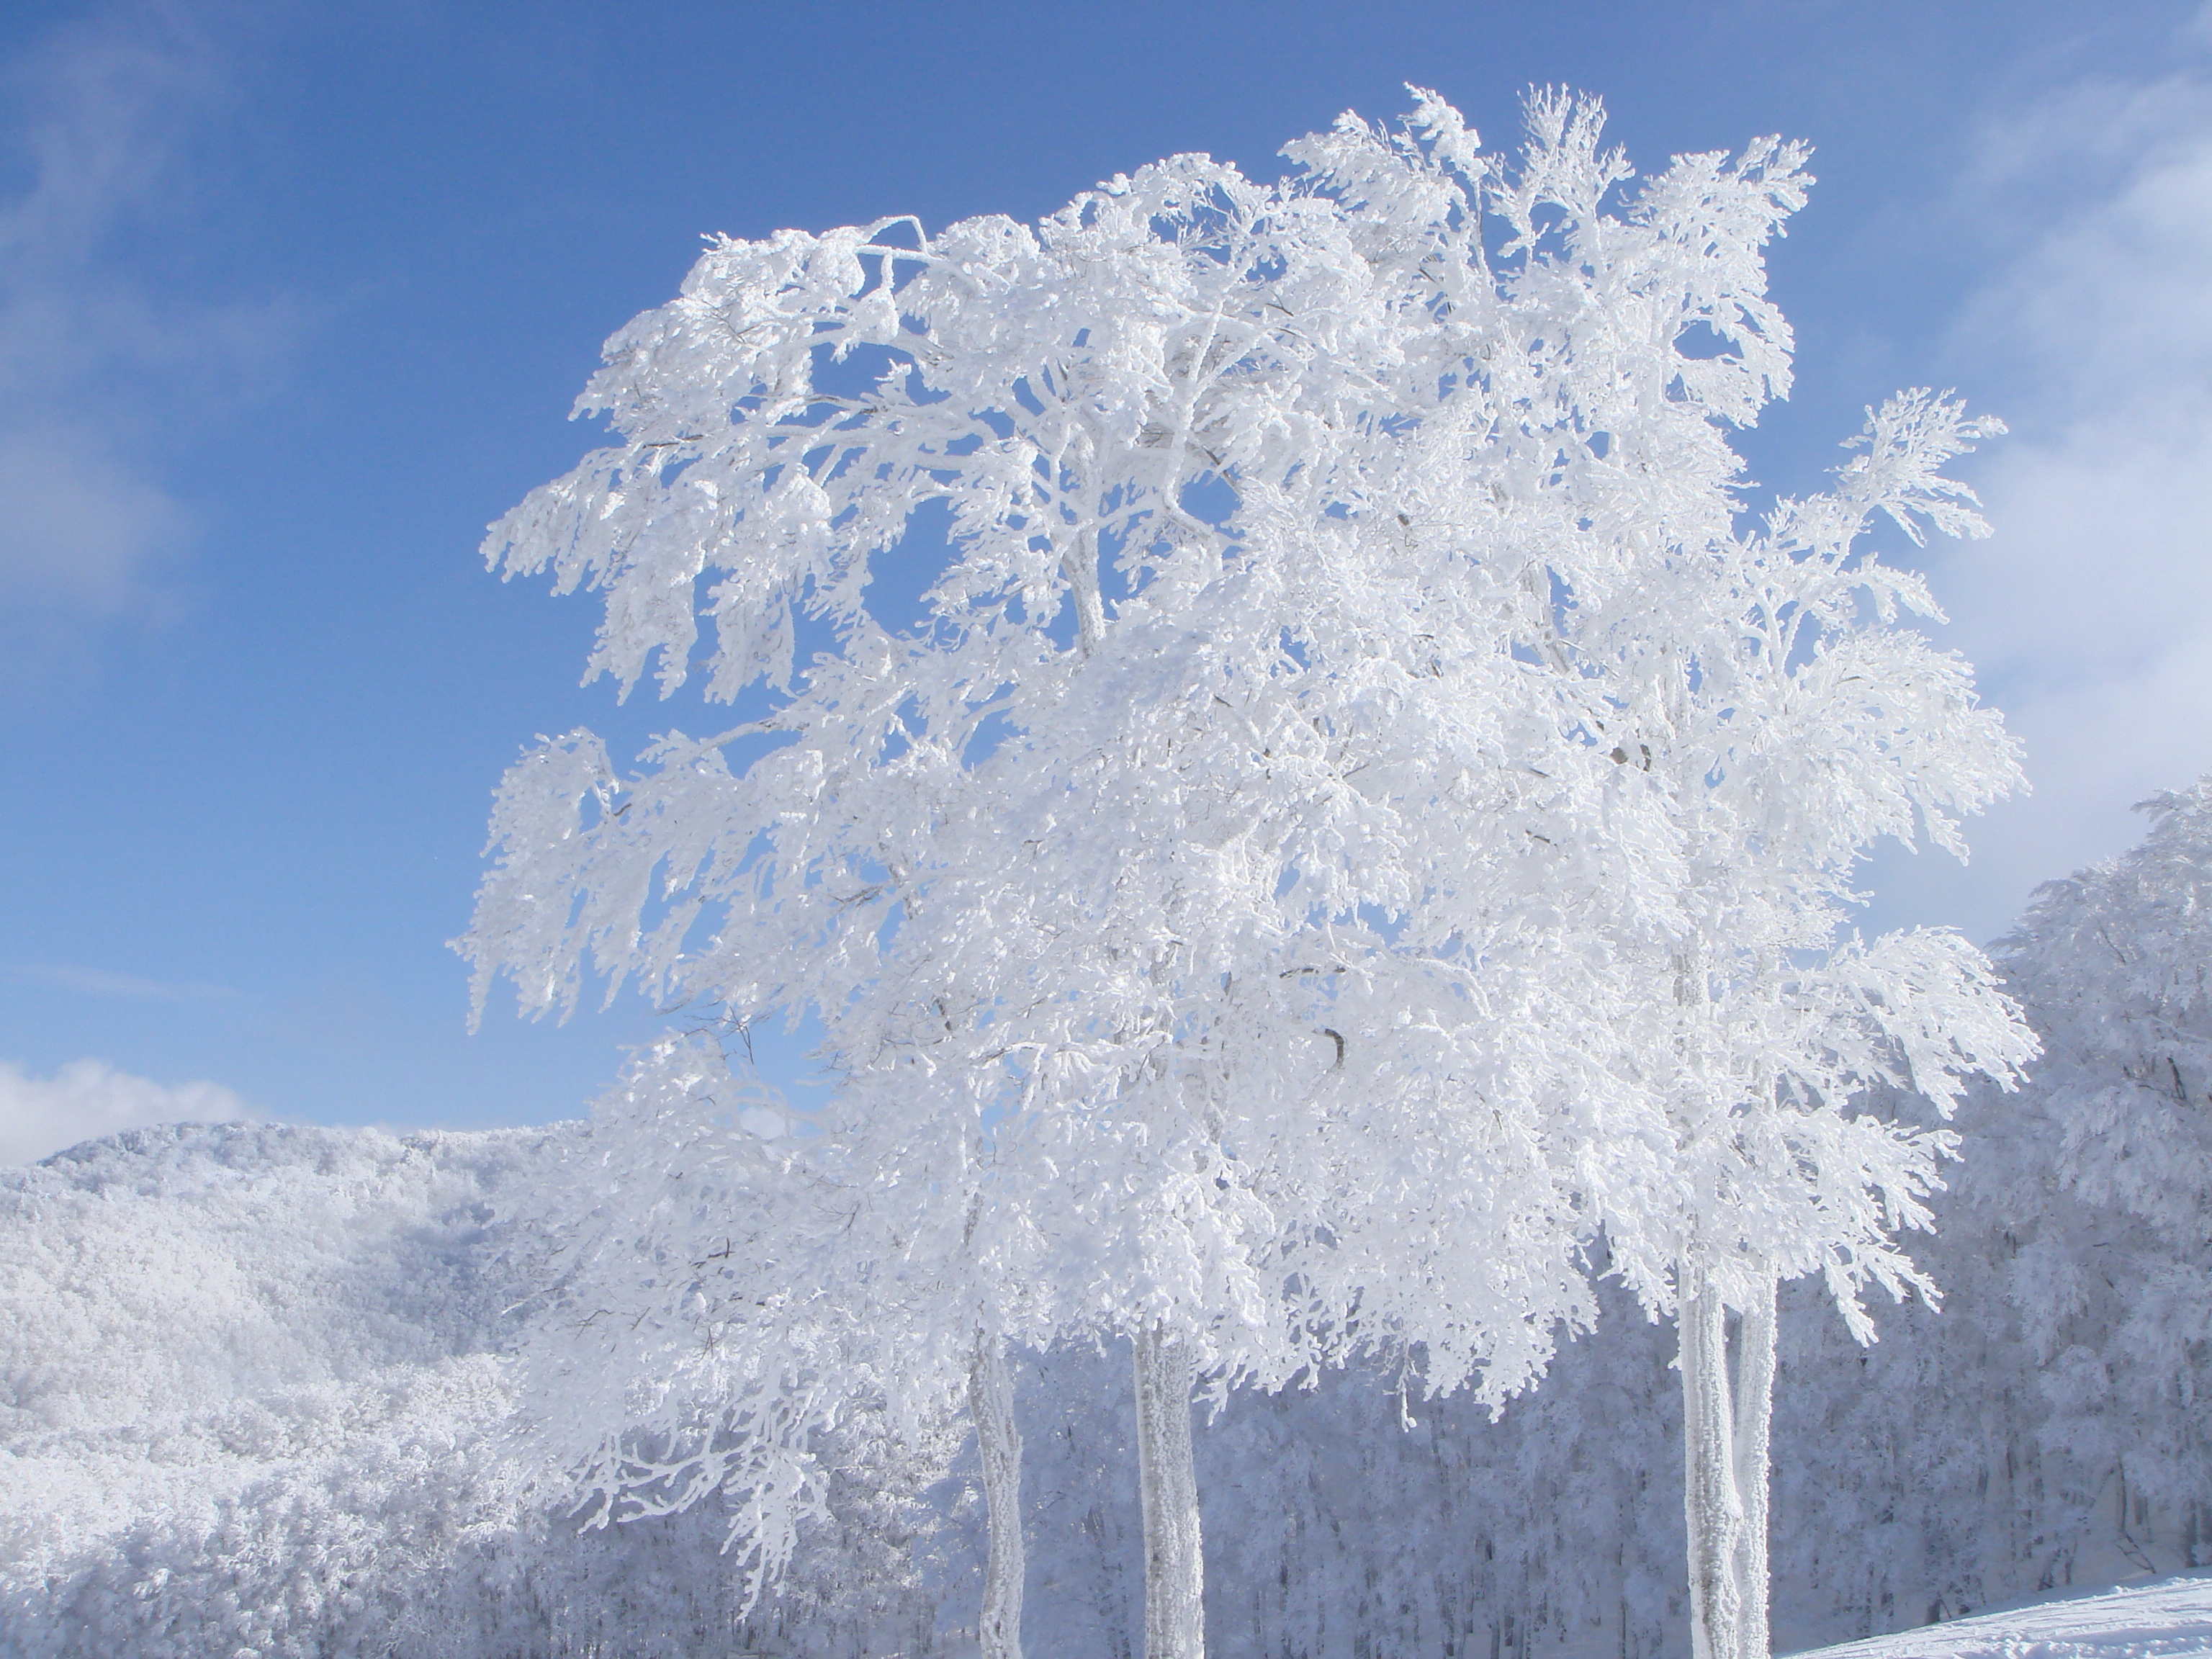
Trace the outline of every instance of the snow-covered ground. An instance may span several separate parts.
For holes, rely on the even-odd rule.
[[[1895,1634],[1814,1650],[1818,1659],[2169,1659],[2172,1656],[2212,1655],[2212,1571],[2199,1571],[2127,1585],[2088,1595],[2051,1599]]]

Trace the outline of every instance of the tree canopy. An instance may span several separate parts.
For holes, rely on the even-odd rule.
[[[1955,822],[2018,782],[2014,749],[1958,662],[1903,623],[1934,603],[1863,538],[1875,518],[1962,534],[1981,526],[1945,463],[1996,427],[1923,390],[1881,406],[1832,488],[1747,522],[1729,433],[1789,387],[1790,332],[1766,295],[1762,247],[1805,198],[1804,149],[1771,138],[1636,179],[1589,99],[1534,94],[1519,157],[1491,155],[1443,101],[1425,93],[1397,130],[1350,118],[1291,146],[1273,182],[1185,155],[1112,179],[1032,227],[984,216],[930,233],[911,218],[710,246],[677,298],[617,333],[579,410],[608,416],[617,438],[492,527],[493,564],[605,595],[591,672],[744,706],[744,720],[704,739],[669,732],[628,775],[588,732],[543,743],[507,775],[472,931],[477,1002],[502,973],[532,1013],[569,1008],[591,971],[751,1019],[817,1019],[843,1156],[937,1197],[935,1230],[990,1340],[1120,1332],[1179,1402],[1192,1373],[1275,1383],[1361,1342],[1418,1353],[1426,1386],[1499,1400],[1540,1375],[1560,1332],[1591,1317],[1585,1253],[1601,1229],[1612,1267],[1657,1312],[1701,1297],[1706,1339],[1786,1277],[1822,1271],[1840,1298],[1918,1283],[1892,1235],[1921,1218],[1944,1139],[1848,1109],[1870,1084],[1901,1083],[1947,1103],[1974,1073],[2009,1079],[2030,1043],[1977,951],[1939,934],[1837,949],[1855,861],[1883,835],[1960,848]]]

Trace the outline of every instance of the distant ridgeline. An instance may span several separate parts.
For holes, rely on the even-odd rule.
[[[683,1515],[581,1534],[506,1455],[511,1348],[537,1287],[544,1238],[528,1198],[586,1128],[416,1135],[231,1125],[134,1132],[0,1177],[0,1652],[31,1656],[230,1656],[874,1655],[957,1651],[973,1627],[982,1527],[959,1425],[919,1448],[856,1418],[830,1446],[831,1508],[775,1595],[746,1617],[712,1501]],[[1918,1256],[1946,1289],[1945,1310],[1881,1310],[1881,1341],[1863,1351],[1810,1283],[1786,1292],[1775,1427],[1774,1600],[1778,1651],[1910,1626],[2054,1588],[2212,1562],[2212,1473],[2197,1388],[2212,1386],[2212,1020],[2203,988],[2212,950],[2212,789],[2160,800],[2143,847],[2045,890],[1997,954],[2049,1049],[2024,1094],[1976,1097],[1959,1119],[1964,1157]],[[1674,1338],[1611,1294],[1598,1333],[1566,1346],[1541,1388],[1492,1425],[1462,1400],[1424,1401],[1396,1375],[1330,1376],[1313,1392],[1238,1399],[1199,1433],[1212,1651],[1229,1656],[1651,1655],[1684,1646],[1679,1389],[1668,1370]],[[1127,1659],[1142,1583],[1125,1363],[1081,1350],[1026,1357],[1017,1370],[1030,1554],[1027,1631],[1036,1652]]]

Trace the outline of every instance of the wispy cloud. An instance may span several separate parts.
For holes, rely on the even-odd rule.
[[[1940,559],[1936,584],[1955,619],[1947,638],[1977,664],[1983,688],[2027,743],[2033,797],[2001,807],[1975,831],[1976,866],[1949,900],[1956,921],[1984,937],[2002,930],[2037,884],[2119,849],[2142,833],[2130,805],[2212,769],[2212,9],[2179,39],[2169,72],[2132,82],[2100,78],[2057,88],[2025,111],[1985,125],[1963,210],[1988,216],[1978,229],[2009,251],[1961,311],[1950,341],[1953,373],[2014,428],[1989,455],[1978,480],[1996,535]],[[1882,908],[1933,907],[1954,871],[1890,870]]]
[[[149,269],[189,222],[191,137],[230,94],[218,53],[179,8],[124,3],[63,24],[0,66],[0,159],[15,161],[27,185],[0,204],[0,612],[26,637],[142,610],[161,592],[161,571],[192,542],[194,519],[165,477],[161,449],[180,414],[268,349],[269,307],[181,300]]]
[[[216,985],[157,981],[115,972],[66,964],[34,964],[8,967],[3,973],[10,980],[95,996],[130,1000],[189,1002],[233,1000],[240,994],[234,988]]]
[[[252,1120],[257,1115],[234,1091],[210,1082],[198,1081],[168,1085],[119,1071],[103,1060],[86,1059],[64,1065],[51,1077],[33,1077],[12,1062],[0,1061],[0,1165],[28,1164],[87,1140],[133,1128],[167,1122]]]

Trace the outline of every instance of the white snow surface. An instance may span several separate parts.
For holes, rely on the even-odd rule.
[[[2212,1655],[2212,1572],[2192,1572],[2121,1586],[2090,1595],[2038,1600],[2027,1605],[1871,1639],[1817,1650],[1797,1659],[2171,1659],[2176,1656]]]

